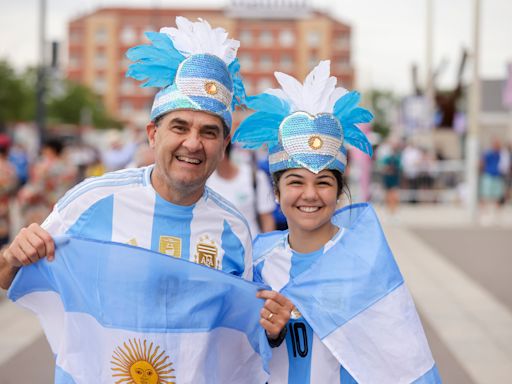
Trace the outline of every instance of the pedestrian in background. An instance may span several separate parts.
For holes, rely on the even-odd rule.
[[[18,181],[15,168],[8,159],[8,153],[11,142],[9,137],[4,134],[0,134],[0,248],[9,242],[10,229],[10,201],[15,191],[18,184]]]
[[[275,207],[274,198],[272,188],[264,172],[256,167],[252,158],[250,163],[244,163],[236,164],[232,159],[232,144],[227,145],[224,158],[220,161],[215,171],[210,177],[207,182],[208,186],[232,203],[242,214],[248,222],[251,230],[251,234],[255,236],[259,233],[272,231],[276,229],[273,214]]]

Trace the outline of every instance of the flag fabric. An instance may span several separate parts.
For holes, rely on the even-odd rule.
[[[147,250],[123,244],[63,236],[54,238],[57,246],[55,261],[49,262],[45,259],[20,269],[8,293],[10,300],[37,313],[56,359],[55,383],[142,383],[146,384],[195,383],[264,383],[267,378],[267,365],[271,352],[263,328],[259,325],[260,311],[264,301],[256,298],[256,293],[262,286],[214,269]]]
[[[291,279],[281,290],[295,305],[316,334],[353,378],[360,384],[441,383],[440,379],[419,318],[412,299],[406,287],[402,276],[390,250],[376,215],[370,204],[354,204],[337,212],[332,221],[343,231],[338,241],[326,243],[322,255],[305,271]],[[255,254],[262,253],[256,246]]]

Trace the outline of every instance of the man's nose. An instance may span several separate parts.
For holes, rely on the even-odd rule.
[[[202,147],[202,142],[200,137],[198,133],[192,132],[191,132],[184,141],[182,145],[188,150],[188,151],[193,152],[199,151]]]

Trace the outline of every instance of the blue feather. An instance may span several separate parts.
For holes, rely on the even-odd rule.
[[[239,62],[237,58],[235,58],[228,67],[231,77],[233,81],[233,98],[231,107],[233,111],[237,105],[245,105],[246,95],[245,88],[242,79],[240,75],[240,66]]]
[[[185,60],[185,56],[180,53],[175,47],[171,39],[168,35],[164,33],[154,32],[145,32],[146,37],[150,40],[153,46],[161,50],[162,50],[168,54],[170,59],[179,61],[180,62]]]
[[[352,110],[347,116],[342,119],[342,123],[345,122],[349,124],[354,123],[369,123],[373,118],[373,114],[365,108],[357,107]]]
[[[141,81],[147,79],[149,80],[140,86],[142,87],[146,87],[150,86],[155,87],[165,87],[173,83],[176,72],[177,71],[172,69],[167,66],[159,65],[149,65],[142,62],[138,62],[130,65],[126,73],[126,77],[131,77],[135,79]]]
[[[156,48],[152,46],[145,45],[141,45],[130,48],[126,53],[126,57],[130,60],[134,62],[142,61],[143,62],[154,62],[167,64],[173,62],[169,60],[169,55],[164,51]]]
[[[272,111],[272,114],[278,115],[283,118],[290,114],[290,105],[285,101],[273,95],[262,93],[262,94],[247,97],[247,104],[248,108],[259,111],[267,112],[268,111]]]
[[[372,157],[373,153],[373,149],[371,144],[368,140],[365,134],[357,127],[353,124],[348,124],[343,126],[344,130],[344,138],[346,142],[365,153]]]
[[[360,94],[356,91],[351,91],[342,97],[335,103],[333,113],[341,121],[343,117],[355,107],[356,107],[360,100]]]
[[[265,144],[273,145],[278,143],[278,134],[279,126],[283,120],[282,116],[261,112],[256,112],[245,119],[240,125],[233,135],[232,141],[242,144],[242,148],[252,149],[256,149]]]

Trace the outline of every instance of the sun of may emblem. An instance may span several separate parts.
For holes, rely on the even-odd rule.
[[[123,342],[123,347],[117,347],[114,351],[111,362],[113,371],[112,376],[117,379],[116,384],[176,384],[175,380],[176,376],[173,375],[174,369],[171,368],[172,364],[169,359],[164,350],[159,353],[160,346],[153,347],[152,341],[148,346],[146,340],[142,341],[137,339],[128,340],[128,344]]]

